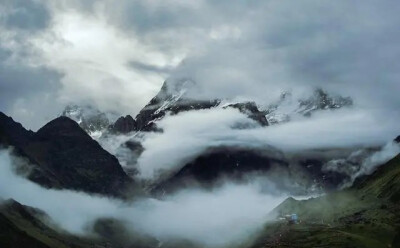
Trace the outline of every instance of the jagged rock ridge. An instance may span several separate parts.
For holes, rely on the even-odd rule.
[[[138,113],[134,119],[129,115],[120,118],[114,123],[109,125],[108,130],[113,133],[127,133],[135,131],[161,131],[157,126],[156,122],[164,117],[168,113],[174,115],[186,111],[215,108],[220,105],[221,101],[220,99],[208,100],[200,100],[188,98],[185,94],[188,89],[186,88],[187,84],[183,83],[178,86],[172,87],[165,81],[162,87],[157,95],[151,99],[149,103]],[[245,102],[241,103],[231,104],[224,107],[230,107],[235,108],[247,115],[252,119],[256,121],[263,126],[267,126],[268,122],[263,112],[260,111],[254,102]]]
[[[118,118],[118,119],[115,123],[110,125],[108,128],[109,131],[113,133],[127,133],[138,130],[136,121],[130,115],[126,115],[128,116]]]

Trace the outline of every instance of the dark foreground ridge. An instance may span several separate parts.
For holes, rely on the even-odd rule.
[[[0,145],[4,147],[13,147],[16,155],[24,157],[32,167],[28,178],[32,181],[49,188],[68,189],[113,196],[123,196],[129,191],[134,189],[134,183],[132,179],[125,174],[117,159],[106,151],[72,120],[66,117],[60,117],[50,122],[36,132],[28,131],[23,128],[22,125],[14,121],[9,117],[0,112]]]

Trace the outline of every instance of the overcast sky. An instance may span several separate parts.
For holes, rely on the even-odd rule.
[[[360,107],[388,111],[392,115],[398,115],[400,107],[400,62],[400,34],[398,30],[400,22],[400,2],[392,0],[375,1],[365,0],[344,1],[305,0],[301,1],[205,0],[87,0],[83,1],[73,0],[0,0],[0,111],[4,111],[29,128],[36,129],[59,114],[67,103],[91,104],[105,111],[111,110],[126,114],[136,114],[157,92],[165,79],[173,80],[190,77],[197,82],[192,97],[209,98],[217,97],[254,99],[261,103],[267,103],[277,98],[282,90],[305,91],[317,86],[346,95],[352,96]]]

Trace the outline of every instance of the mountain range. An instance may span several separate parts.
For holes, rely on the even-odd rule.
[[[400,247],[400,217],[399,212],[400,172],[400,160],[399,155],[379,167],[373,174],[355,178],[345,171],[333,170],[332,163],[338,161],[358,171],[366,158],[382,148],[373,147],[355,148],[344,152],[333,149],[326,151],[316,151],[288,156],[275,147],[265,147],[261,149],[224,145],[209,148],[200,154],[192,157],[176,170],[150,181],[139,178],[138,159],[145,150],[143,143],[148,135],[162,134],[164,130],[159,124],[164,118],[188,112],[212,109],[235,109],[253,122],[256,128],[266,128],[273,125],[282,125],[296,118],[308,118],[319,111],[333,111],[343,108],[351,108],[354,103],[350,97],[332,96],[321,89],[315,89],[308,98],[296,100],[288,93],[284,93],[277,102],[263,107],[252,101],[230,102],[225,99],[193,99],[186,93],[190,89],[187,83],[172,85],[165,82],[160,91],[134,118],[130,115],[119,116],[115,113],[104,113],[91,106],[68,105],[59,116],[35,132],[28,130],[10,117],[0,112],[0,146],[11,151],[16,160],[17,173],[44,188],[73,190],[100,196],[132,201],[143,196],[161,199],[180,190],[194,187],[209,190],[219,187],[226,180],[241,183],[252,181],[254,175],[267,177],[277,188],[294,196],[312,193],[326,195],[301,201],[289,198],[271,212],[272,219],[296,212],[301,217],[302,225],[289,225],[284,221],[266,222],[265,228],[242,247]],[[97,221],[94,226],[97,237],[82,237],[66,233],[54,226],[45,212],[21,204],[11,199],[1,200],[0,209],[0,247],[68,247],[158,247],[161,242],[147,235],[126,233],[118,221],[106,218]],[[197,247],[188,241],[175,241],[170,244],[163,244],[162,247]],[[350,188],[341,189],[344,184],[355,181]],[[240,129],[255,128],[240,125]],[[398,136],[393,142],[399,143]]]
[[[224,99],[217,99],[207,100],[190,98],[189,92],[192,86],[191,81],[184,81],[177,84],[164,83],[159,92],[134,118],[129,115],[119,117],[114,123],[108,122],[107,128],[103,125],[96,129],[97,137],[93,137],[107,150],[117,157],[125,170],[130,175],[137,173],[136,163],[138,158],[143,151],[140,136],[150,132],[162,132],[161,128],[156,124],[167,115],[176,115],[183,112],[218,108],[235,108],[262,127],[284,123],[297,116],[302,116],[306,118],[318,111],[325,111],[351,107],[353,103],[351,97],[333,96],[321,89],[317,89],[308,97],[296,101],[290,93],[283,93],[278,102],[262,107],[253,102],[231,102]],[[206,187],[217,182],[222,175],[237,178],[245,178],[239,175],[255,172],[264,172],[276,167],[286,170],[288,175],[299,173],[303,175],[300,181],[299,176],[292,178],[296,183],[308,185],[308,189],[312,183],[317,188],[331,189],[335,188],[348,179],[348,174],[322,169],[331,160],[317,156],[310,155],[293,158],[284,158],[272,146],[270,151],[257,151],[253,149],[230,147],[225,147],[210,149],[194,158],[167,178],[148,186],[153,191],[179,189],[184,185],[195,183]],[[98,118],[93,118],[93,113],[88,116],[80,115],[79,120],[90,120],[94,123],[79,121],[81,127],[91,135],[95,130],[87,130],[86,126],[100,126],[96,123],[107,123],[102,121],[107,114],[97,114]],[[114,141],[118,135],[124,135],[132,138],[126,138],[116,147]],[[63,115],[71,117],[68,111],[64,111]],[[205,165],[211,165],[205,170],[203,169]],[[108,148],[110,142],[114,148]],[[287,164],[296,165],[289,168]],[[84,110],[74,112],[84,113]],[[357,161],[357,166],[363,161]],[[95,113],[101,113],[97,109]]]

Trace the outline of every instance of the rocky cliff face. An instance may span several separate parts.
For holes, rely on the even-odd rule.
[[[83,130],[79,126],[76,122],[66,117],[60,117],[50,122],[36,132],[26,131],[22,126],[3,114],[0,114],[0,130],[1,144],[6,147],[11,146],[15,147],[17,154],[27,158],[33,167],[31,172],[27,178],[43,186],[51,188],[61,188],[115,196],[123,196],[128,191],[134,189],[134,183],[132,179],[128,177],[122,169],[117,159],[106,151]]]

